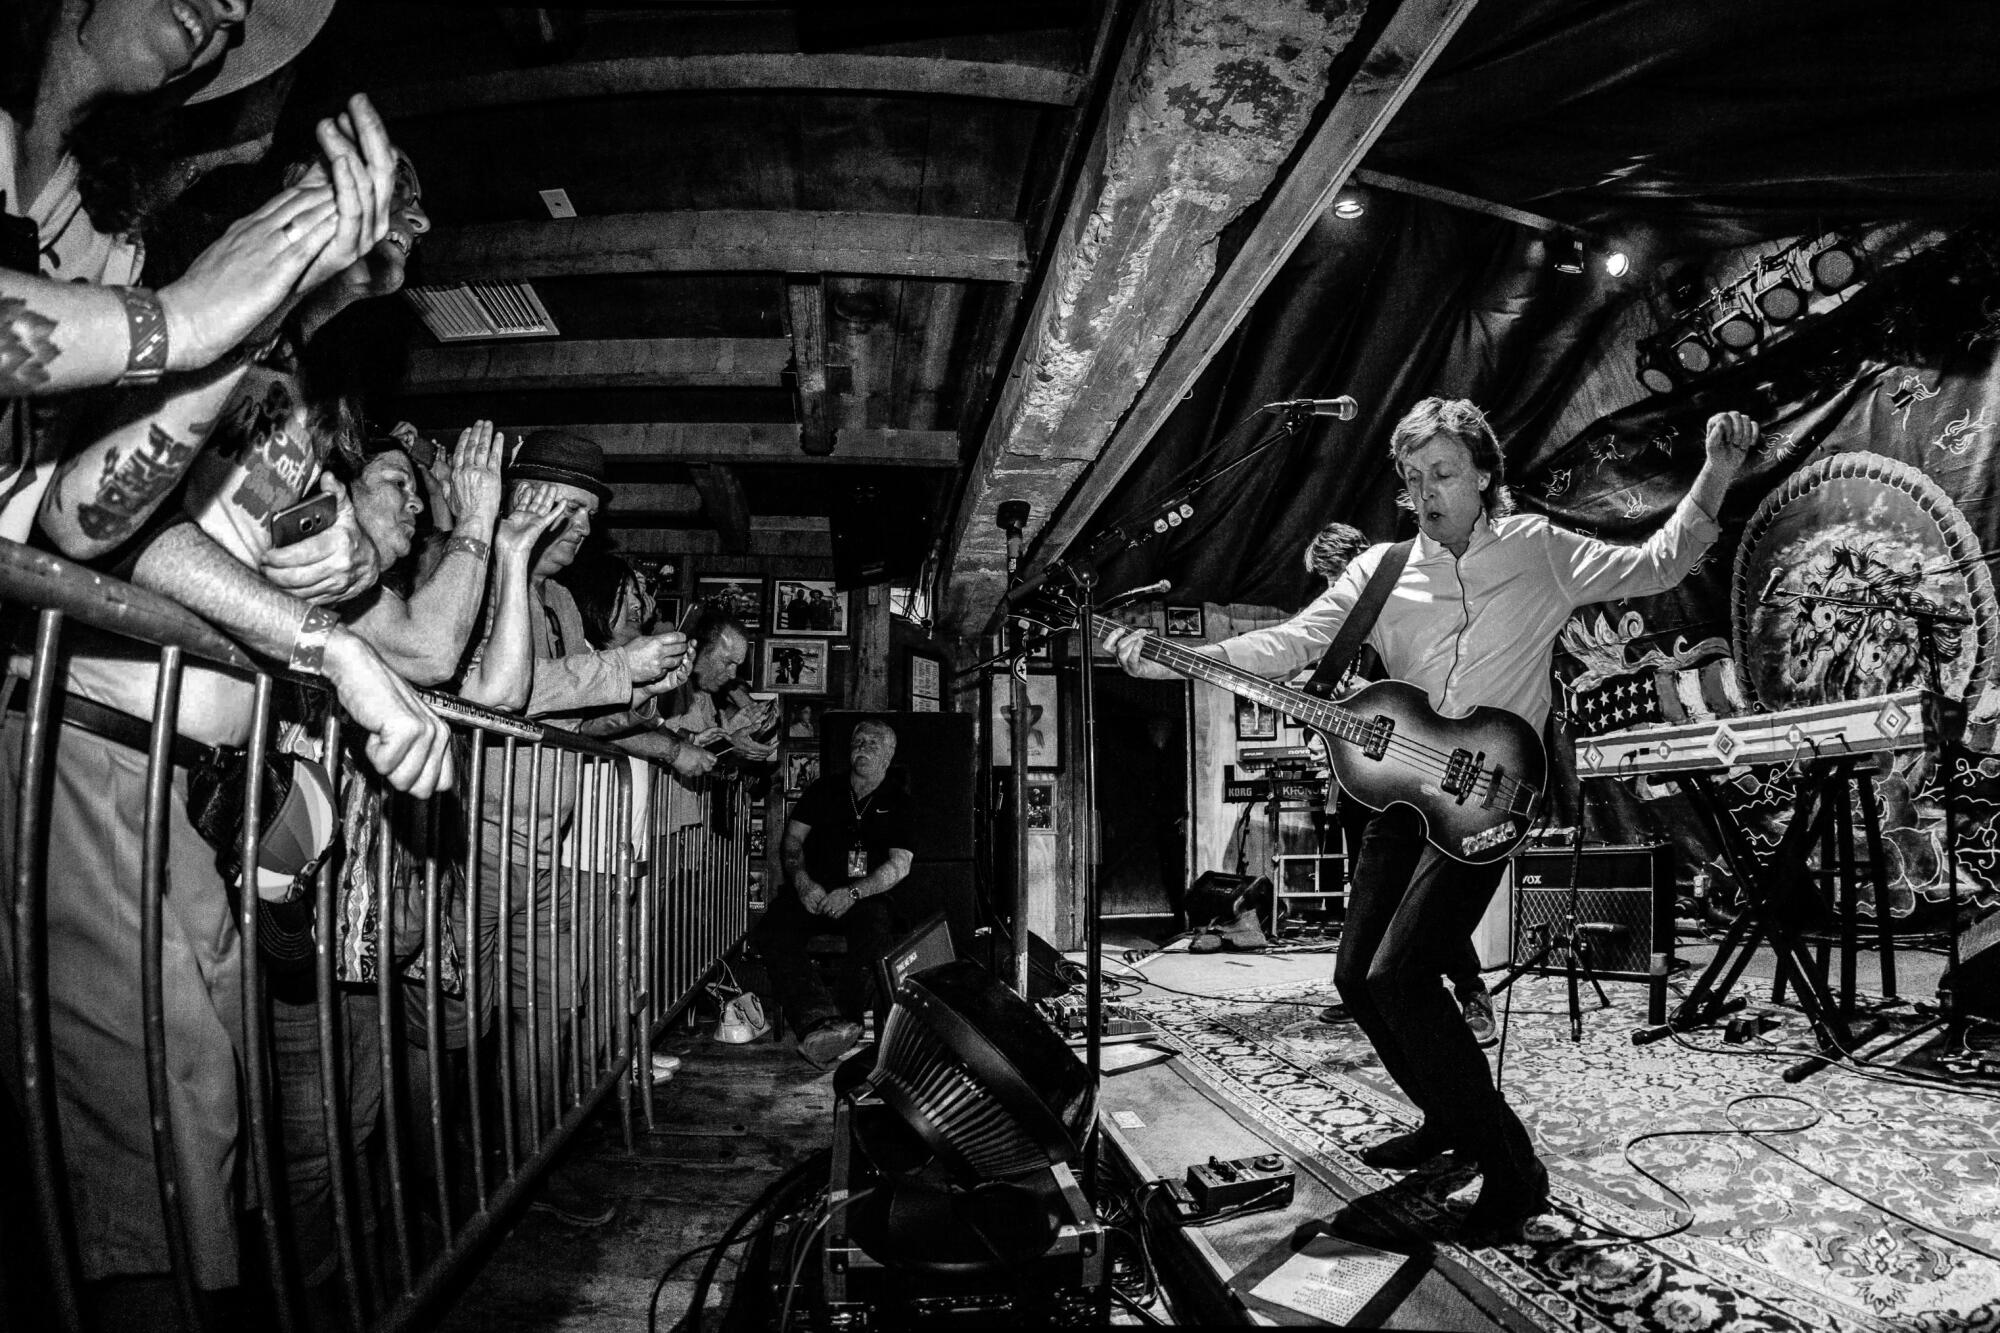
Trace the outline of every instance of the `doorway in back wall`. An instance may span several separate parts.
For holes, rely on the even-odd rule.
[[[1137,680],[1114,668],[1099,667],[1095,675],[1097,714],[1097,803],[1102,841],[1099,885],[1104,917],[1177,917],[1182,910],[1181,895],[1186,884],[1189,847],[1189,687],[1187,682]]]

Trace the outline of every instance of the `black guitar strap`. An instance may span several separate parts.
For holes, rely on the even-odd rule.
[[[1413,539],[1391,545],[1308,682],[1303,687],[1306,693],[1323,698],[1331,696],[1379,616],[1382,607],[1398,581],[1414,544]]]

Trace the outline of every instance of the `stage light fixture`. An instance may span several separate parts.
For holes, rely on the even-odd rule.
[[[1679,364],[1666,352],[1661,339],[1653,338],[1640,343],[1636,374],[1640,384],[1651,393],[1664,395],[1674,392],[1679,386]]]
[[[1615,278],[1624,276],[1630,269],[1631,263],[1629,256],[1622,251],[1614,250],[1606,255],[1603,260],[1603,264],[1606,274]]]
[[[1767,321],[1774,324],[1787,323],[1803,314],[1806,306],[1806,295],[1797,274],[1795,252],[1788,252],[1767,258],[1762,262],[1754,291],[1753,300],[1758,310]]]
[[[1763,330],[1754,313],[1753,307],[1739,300],[1732,300],[1725,303],[1717,316],[1710,324],[1709,331],[1715,343],[1731,351],[1742,352],[1754,347],[1762,338]]]
[[[1357,198],[1350,195],[1342,195],[1332,206],[1332,212],[1335,217],[1344,220],[1351,220],[1359,218],[1365,214],[1365,205]]]
[[[1718,356],[1704,331],[1697,329],[1690,329],[1682,332],[1673,339],[1671,345],[1672,358],[1686,375],[1703,375],[1714,367]]]
[[[1552,266],[1556,271],[1570,275],[1582,275],[1585,271],[1585,258],[1583,242],[1574,236],[1554,241],[1550,250],[1553,255]]]
[[[1858,280],[1861,270],[1861,261],[1854,247],[1845,241],[1838,241],[1817,251],[1809,261],[1808,269],[1814,285],[1822,293],[1833,294],[1843,290]]]

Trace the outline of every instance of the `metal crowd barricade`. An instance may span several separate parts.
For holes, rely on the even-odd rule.
[[[340,840],[318,869],[310,1020],[293,1017],[286,1040],[310,1045],[315,1077],[280,1079],[273,1006],[260,958],[258,893],[247,883],[237,897],[244,1011],[242,1155],[249,1164],[245,1218],[253,1213],[263,1271],[245,1274],[248,1307],[283,1331],[324,1322],[328,1304],[351,1329],[417,1327],[516,1215],[576,1130],[615,1096],[625,1145],[631,1147],[634,1098],[653,1125],[649,1046],[695,995],[747,926],[749,798],[741,782],[713,781],[675,793],[671,773],[594,740],[428,693],[424,700],[454,728],[457,787],[425,802],[387,793],[368,811],[376,959],[368,986],[356,985],[338,925],[351,872]],[[246,770],[243,866],[256,866],[263,757],[273,742],[273,680],[239,647],[169,600],[0,540],[0,596],[14,627],[36,618],[22,707],[25,717],[18,828],[5,929],[12,929],[20,1128],[33,1217],[43,1253],[32,1306],[0,1314],[85,1333],[82,1266],[64,1170],[42,950],[48,887],[45,805],[60,720],[65,622],[80,622],[159,647],[159,675],[148,760],[140,901],[141,1003],[157,1182],[180,1311],[188,1327],[217,1328],[215,1301],[196,1285],[170,1109],[160,950],[177,701],[189,656],[255,677]],[[319,737],[340,812],[378,779],[342,740],[343,719],[330,707]],[[316,1255],[316,1316],[309,1320],[299,1237],[309,1219],[331,1231],[331,1255]],[[414,905],[419,937],[405,958],[396,926]],[[378,1077],[380,1100],[372,1109],[358,1091]]]

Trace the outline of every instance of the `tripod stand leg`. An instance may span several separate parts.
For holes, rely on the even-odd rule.
[[[1611,1004],[1596,972],[1588,936],[1579,936],[1578,944],[1584,975],[1589,979],[1598,998],[1600,1010],[1610,1008]]]

